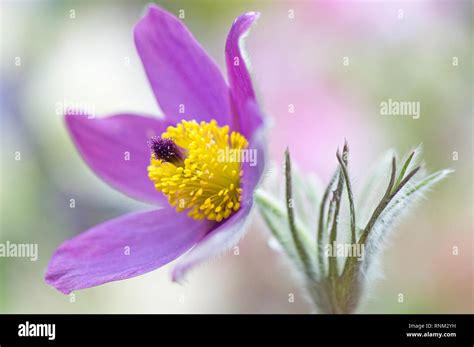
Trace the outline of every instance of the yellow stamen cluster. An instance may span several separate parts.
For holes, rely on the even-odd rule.
[[[155,188],[166,195],[170,204],[179,212],[189,209],[188,215],[194,219],[201,220],[205,218],[219,222],[227,218],[240,208],[242,189],[239,184],[243,173],[240,162],[228,160],[222,160],[222,153],[227,153],[231,150],[244,150],[248,145],[246,138],[238,132],[233,132],[229,135],[229,126],[219,127],[216,121],[206,122],[186,121],[184,120],[175,127],[168,127],[167,131],[162,134],[161,138],[170,138],[183,151],[185,158],[182,163],[170,163],[156,158],[152,155],[148,173],[149,177],[155,184]]]

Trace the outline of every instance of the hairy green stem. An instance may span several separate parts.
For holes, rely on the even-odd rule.
[[[307,273],[311,278],[315,276],[312,270],[312,265],[311,258],[306,249],[301,239],[295,224],[295,219],[293,207],[292,187],[291,172],[291,162],[290,155],[288,147],[285,152],[285,173],[286,181],[285,179],[286,195],[286,203],[288,219],[289,226],[294,244],[298,253],[299,254],[304,265]]]
[[[350,181],[348,171],[346,164],[341,157],[341,156],[339,152],[337,152],[337,158],[340,164],[346,185],[347,193],[348,191],[348,196],[350,211],[351,234],[351,241],[354,245],[356,242],[356,228],[355,211],[353,195]]]
[[[415,151],[412,151],[411,153],[405,162],[402,168],[394,186],[394,187],[398,187],[405,174],[412,159],[414,157]]]
[[[310,193],[310,188],[295,172],[295,192],[293,188],[291,160],[289,150],[285,151],[285,195],[286,209],[281,202],[277,203],[271,195],[261,191],[255,192],[255,199],[264,219],[272,233],[305,276],[305,284],[313,302],[320,311],[326,313],[353,313],[357,308],[365,286],[364,269],[368,268],[378,246],[373,242],[381,236],[375,231],[383,220],[390,221],[395,210],[402,203],[403,198],[408,197],[423,188],[431,185],[447,176],[450,170],[443,170],[426,177],[411,186],[406,187],[420,169],[419,165],[412,170],[415,152],[409,154],[398,174],[396,159],[392,156],[390,178],[387,188],[371,215],[364,229],[357,229],[356,213],[353,190],[348,168],[348,147],[346,142],[341,154],[338,149],[336,155],[339,166],[325,190],[321,200],[312,198],[312,204],[318,204],[319,214],[316,220],[312,219],[311,213],[297,213],[293,204],[294,193],[304,204]],[[339,247],[330,254],[324,254],[324,243],[334,247],[341,238],[338,234],[340,227],[339,219],[344,189],[346,189],[350,215],[350,236],[352,245],[370,250],[365,255],[367,259],[345,253],[342,269],[338,269]],[[316,240],[309,229],[314,227],[316,223]]]
[[[325,208],[330,192],[335,181],[337,177],[337,171],[332,177],[329,184],[327,186],[320,204],[318,225],[317,236],[317,246],[318,264],[320,271],[320,276],[323,277],[325,276],[324,262],[323,251],[323,235],[325,228],[324,222]]]

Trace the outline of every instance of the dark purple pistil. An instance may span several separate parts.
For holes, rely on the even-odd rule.
[[[181,151],[171,138],[152,137],[148,142],[151,151],[154,158],[157,159],[175,164],[175,165],[179,165],[184,161],[184,157]]]

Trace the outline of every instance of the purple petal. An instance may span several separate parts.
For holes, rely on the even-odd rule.
[[[259,127],[263,122],[262,118],[250,117],[244,110],[248,102],[255,102],[255,96],[250,75],[248,71],[242,50],[243,37],[248,31],[253,22],[259,17],[259,13],[251,12],[240,15],[234,22],[227,37],[226,46],[226,60],[231,92],[232,107],[238,118],[238,130],[248,138],[252,137],[253,131]]]
[[[252,137],[249,138],[249,144],[248,149],[256,153],[254,157],[257,161],[253,162],[243,162],[241,165],[244,172],[241,183],[243,190],[243,201],[247,201],[253,199],[253,193],[261,179],[265,168],[266,158],[266,153],[264,127],[259,127],[253,130]],[[262,119],[261,113],[259,107],[255,102],[249,101],[243,110],[243,113],[251,119]]]
[[[243,236],[246,230],[246,224],[249,219],[248,217],[252,208],[252,201],[249,203],[244,205],[235,214],[225,221],[219,224],[213,231],[208,234],[189,252],[182,258],[174,268],[172,272],[172,280],[178,282],[182,281],[187,271],[196,265],[212,257],[217,256],[237,243]]]
[[[214,119],[221,125],[229,124],[230,118],[230,105],[228,88],[219,69],[179,19],[155,5],[150,5],[146,14],[135,27],[134,34],[136,47],[156,98],[167,119],[177,124],[181,119],[193,119],[207,121]],[[180,112],[180,105],[184,105],[184,112]]]
[[[246,224],[249,220],[249,216],[253,205],[253,194],[264,172],[266,159],[265,144],[263,133],[263,126],[255,132],[250,140],[249,147],[250,150],[255,150],[257,154],[255,165],[249,162],[242,163],[242,168],[244,171],[241,184],[243,189],[242,201],[240,210],[228,219],[220,223],[213,231],[208,234],[187,254],[180,260],[173,270],[172,275],[173,281],[179,282],[184,278],[187,271],[210,258],[214,257],[221,254],[233,246],[242,238],[246,231]],[[250,117],[261,118],[258,106],[253,102],[248,102],[243,111]]]
[[[149,272],[170,262],[185,252],[199,241],[210,229],[212,224],[204,221],[197,221],[188,217],[185,213],[178,214],[170,207],[159,210],[128,214],[96,226],[70,240],[65,242],[57,249],[50,262],[45,276],[46,282],[65,294],[75,290],[92,287],[105,283],[134,277]]]
[[[116,189],[134,198],[153,203],[159,203],[167,201],[164,195],[156,190],[153,183],[148,177],[147,170],[150,160],[150,151],[146,141],[151,137],[165,132],[167,125],[159,119],[129,114],[123,114],[101,118],[91,118],[81,115],[75,115],[70,113],[65,116],[67,126],[78,150],[83,158],[96,174]]]

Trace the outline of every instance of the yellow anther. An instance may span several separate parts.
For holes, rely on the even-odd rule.
[[[168,127],[167,131],[160,136],[164,139],[171,139],[185,154],[185,158],[179,163],[172,163],[157,159],[152,156],[148,172],[149,177],[154,183],[155,188],[166,195],[170,204],[176,207],[178,212],[188,209],[188,215],[193,218],[199,220],[207,219],[219,222],[229,217],[240,208],[242,190],[240,186],[240,179],[244,173],[239,162],[221,159],[220,155],[231,150],[241,150],[247,147],[248,143],[244,136],[237,132],[229,133],[229,126],[219,127],[215,121],[198,123],[194,121],[183,121],[174,127]]]

